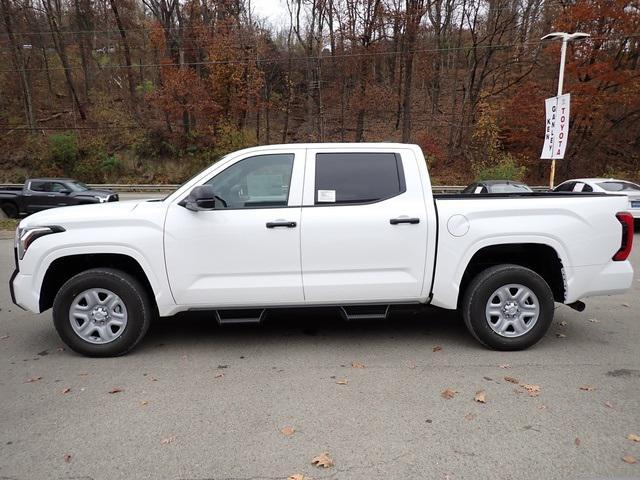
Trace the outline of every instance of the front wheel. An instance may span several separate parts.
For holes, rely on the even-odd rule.
[[[462,303],[462,313],[466,326],[473,336],[485,346],[498,350],[518,350],[525,349],[535,344],[544,336],[552,322],[554,314],[554,298],[550,287],[542,277],[530,269],[516,265],[505,264],[488,268],[477,275],[471,282],[465,292]]]
[[[96,268],[79,273],[66,282],[56,295],[53,306],[53,318],[55,327],[63,341],[73,350],[81,354],[92,357],[110,357],[122,355],[131,350],[144,336],[151,322],[153,312],[147,292],[136,278],[120,270],[105,268]]]

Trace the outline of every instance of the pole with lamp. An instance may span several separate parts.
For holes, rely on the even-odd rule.
[[[567,42],[575,40],[590,37],[590,35],[586,33],[580,32],[569,33],[565,32],[553,32],[542,37],[541,40],[562,40],[559,74],[557,93],[557,98],[559,98],[562,94],[564,78],[564,73],[566,56]],[[544,157],[544,148],[542,158],[551,158],[550,187],[553,190],[555,178],[556,158],[554,154],[550,157]]]

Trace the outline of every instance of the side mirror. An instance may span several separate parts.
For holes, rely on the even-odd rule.
[[[197,186],[192,189],[187,197],[178,204],[191,211],[212,210],[216,208],[215,201],[216,196],[213,187],[209,185],[200,185],[202,186]]]

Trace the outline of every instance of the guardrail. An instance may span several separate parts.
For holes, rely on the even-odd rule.
[[[173,184],[87,184],[90,188],[99,189],[109,189],[118,192],[138,192],[142,193],[149,192],[171,192],[177,189],[181,185]],[[432,188],[433,192],[437,194],[452,193],[458,193],[467,186],[455,185],[450,186],[444,185],[433,185]],[[22,187],[22,184],[0,184],[0,189],[4,187]],[[535,186],[531,187],[535,191],[544,191],[548,190],[548,187],[542,186]]]

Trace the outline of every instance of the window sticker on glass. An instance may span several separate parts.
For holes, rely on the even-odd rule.
[[[336,191],[334,190],[318,190],[317,193],[318,203],[335,203],[336,199]]]
[[[481,193],[483,188],[481,185],[480,185],[475,188],[474,193],[475,194]]]

